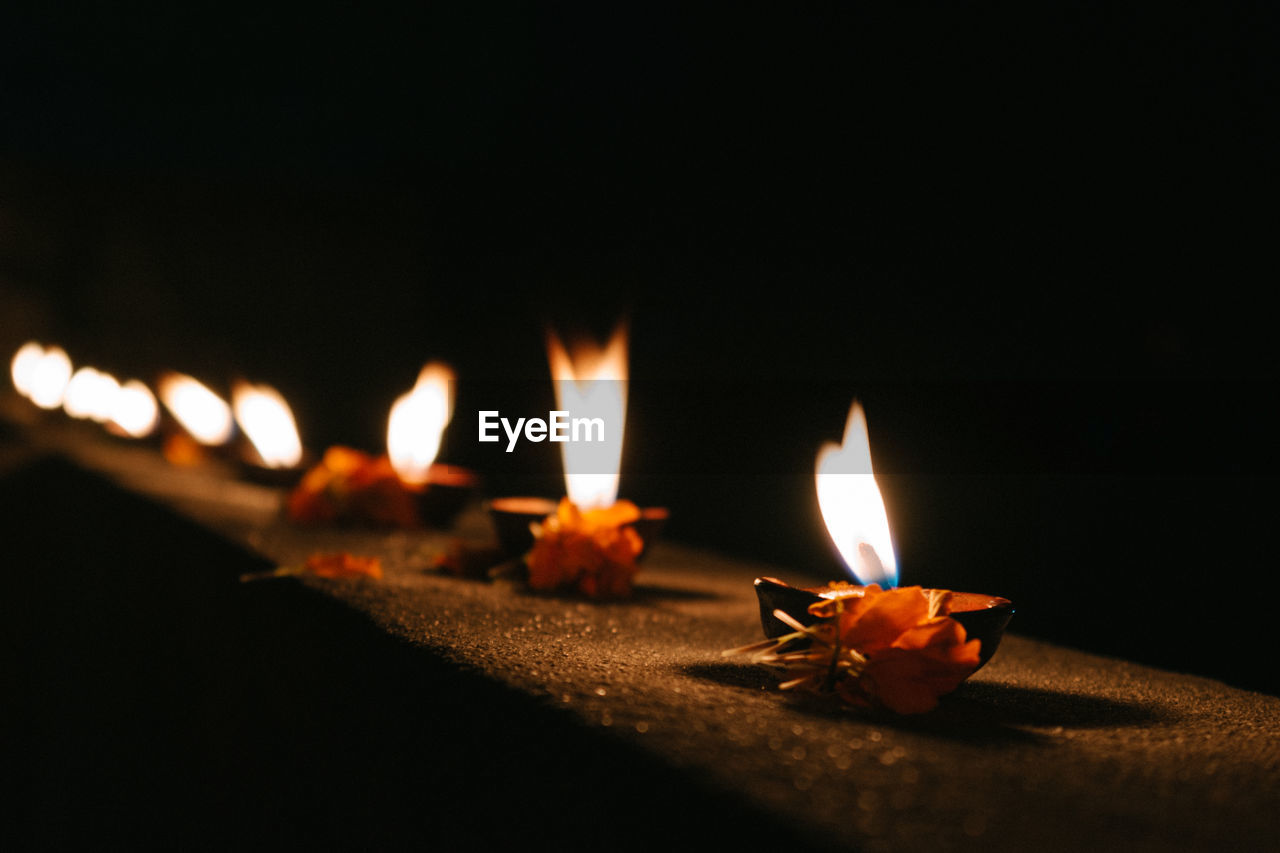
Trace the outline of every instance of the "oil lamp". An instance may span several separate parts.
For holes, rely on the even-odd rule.
[[[112,404],[110,416],[105,426],[110,433],[126,438],[141,439],[153,435],[159,422],[159,408],[156,398],[149,388],[139,380],[131,379],[121,384]]]
[[[242,469],[248,479],[270,485],[289,485],[300,479],[303,471],[304,452],[291,409],[277,390],[268,385],[237,380],[232,387],[232,409],[244,440],[241,449]]]
[[[62,404],[64,411],[73,418],[91,420],[97,423],[105,423],[110,419],[121,384],[112,374],[86,366],[76,370],[66,386]]]
[[[557,335],[548,333],[548,354],[558,409],[570,413],[573,418],[601,424],[600,440],[560,442],[567,499],[583,511],[612,507],[617,501],[627,398],[627,334],[625,325],[617,326],[604,348],[580,341],[570,354]],[[521,496],[492,499],[488,505],[502,550],[510,556],[525,554],[532,546],[535,538],[531,527],[557,511],[558,502],[546,498]],[[629,524],[639,535],[645,549],[657,537],[670,514],[665,507],[638,508],[639,518]]]
[[[387,435],[387,455],[375,456],[347,447],[331,446],[288,497],[287,512],[292,521],[304,524],[359,524],[408,528],[420,525],[447,526],[464,506],[479,480],[474,473],[464,468],[436,463],[444,431],[452,415],[451,385],[455,374],[443,364],[429,363],[421,371],[414,388],[396,400],[389,413]]]
[[[821,448],[817,458],[815,483],[822,516],[836,549],[856,583],[840,581],[814,588],[798,588],[771,577],[758,578],[755,582],[765,636],[778,638],[795,630],[776,615],[779,610],[791,622],[806,626],[815,625],[821,618],[811,613],[810,606],[824,600],[862,597],[870,583],[887,589],[898,585],[898,568],[884,503],[872,469],[866,420],[862,407],[855,400],[848,415],[842,444],[828,443]],[[978,667],[984,664],[994,653],[1015,608],[1008,599],[976,593],[946,591],[941,612],[963,625],[968,638],[981,641]],[[926,596],[938,595],[943,591],[923,590]]]
[[[69,416],[102,424],[110,435],[129,440],[143,439],[154,434],[159,421],[159,407],[153,392],[143,383],[135,378],[122,382],[109,373],[87,366],[76,370],[66,388],[62,407]]]
[[[206,460],[213,449],[225,447],[235,435],[235,422],[230,404],[194,377],[176,372],[170,371],[161,375],[157,383],[158,395],[165,408],[172,417],[165,421],[166,433],[163,444],[163,454],[171,463],[179,465],[194,465]]]
[[[54,410],[62,406],[67,388],[72,377],[72,363],[66,352],[58,346],[46,348],[35,342],[28,342],[19,349],[11,361],[11,376],[16,390],[42,410]]]
[[[445,430],[451,419],[453,411],[452,386],[456,377],[450,368],[438,362],[430,362],[423,367],[413,388],[395,401],[389,414],[387,436],[387,455],[396,476],[413,495],[422,521],[433,526],[447,526],[457,516],[475,489],[478,479],[475,473],[463,467],[436,463]]]

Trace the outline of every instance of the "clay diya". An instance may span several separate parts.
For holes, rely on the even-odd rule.
[[[773,611],[780,610],[807,628],[821,619],[809,612],[809,606],[824,599],[862,596],[865,587],[849,583],[837,582],[820,587],[808,588],[795,587],[775,578],[761,576],[754,583],[759,602],[762,627],[767,638],[777,638],[794,630],[776,617]],[[1006,627],[1015,611],[1011,601],[1002,597],[966,592],[951,592],[943,612],[964,626],[967,637],[981,641],[979,668],[989,660],[998,648]]]

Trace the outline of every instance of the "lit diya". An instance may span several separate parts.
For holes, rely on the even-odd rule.
[[[753,655],[756,661],[783,666],[789,673],[781,687],[836,694],[853,705],[883,707],[903,714],[932,710],[940,696],[950,692],[992,657],[1014,610],[1011,601],[995,596],[910,586],[896,589],[898,570],[883,499],[872,470],[865,415],[856,401],[850,410],[842,445],[826,444],[818,454],[815,479],[820,508],[831,538],[851,574],[866,585],[839,581],[815,588],[796,588],[772,577],[755,580],[764,631],[769,640],[725,653]]]
[[[298,482],[303,473],[304,451],[292,411],[278,391],[269,385],[237,380],[232,386],[232,409],[244,440],[240,452],[241,469],[247,479],[268,485],[286,486]]]
[[[158,396],[171,417],[163,422],[164,432],[162,448],[163,455],[172,464],[186,466],[202,463],[213,453],[221,453],[235,435],[235,422],[231,407],[224,399],[198,380],[185,374],[170,371],[162,374],[157,383]]]
[[[388,420],[387,455],[377,457],[346,447],[331,447],[316,466],[309,471],[289,497],[286,510],[291,520],[305,524],[365,524],[379,526],[414,527],[419,525],[446,526],[457,516],[476,487],[478,477],[466,468],[436,463],[444,431],[452,416],[451,385],[455,374],[443,364],[431,363],[423,368],[413,389],[395,401]]]
[[[146,438],[155,434],[160,420],[159,404],[150,389],[141,381],[134,379],[121,382],[109,373],[85,365],[76,370],[66,387],[63,402],[63,410],[73,418],[92,421],[103,425],[108,433],[114,437],[133,440]]]
[[[40,409],[51,411],[63,405],[65,393],[73,374],[73,367],[70,358],[62,348],[55,346],[47,347],[33,341],[25,344],[17,351],[11,361],[11,376],[15,390]]]
[[[507,555],[518,555],[527,553],[534,544],[535,538],[531,525],[537,525],[556,512],[560,504],[550,498],[519,496],[493,499],[488,504],[499,541],[500,553]],[[669,511],[663,507],[637,507],[638,518],[625,522],[639,534],[642,543],[640,557],[643,557],[649,545],[657,539],[669,516]],[[572,497],[563,499],[578,504]]]
[[[82,366],[73,373],[64,390],[62,408],[67,415],[77,420],[89,420],[103,425],[110,419],[116,398],[120,391],[121,384],[116,377],[109,373],[89,366]]]
[[[18,393],[42,409],[51,410],[61,407],[70,418],[102,424],[111,436],[128,439],[142,439],[154,434],[161,418],[156,397],[145,384],[133,378],[122,383],[110,373],[88,366],[75,369],[65,351],[58,347],[46,348],[33,341],[23,345],[11,360],[11,378]]]
[[[604,348],[579,342],[570,355],[556,334],[548,333],[548,353],[558,408],[580,423],[598,425],[598,436],[561,442],[567,496],[556,502],[542,498],[524,497],[497,498],[490,502],[490,510],[503,552],[511,556],[525,554],[529,585],[536,590],[574,590],[591,597],[624,597],[630,594],[638,560],[658,534],[669,515],[665,508],[641,508],[629,501],[617,499],[627,394],[627,337],[625,325],[618,326]]]
[[[140,380],[132,379],[121,383],[113,401],[106,425],[108,432],[119,437],[131,439],[144,439],[155,434],[160,421],[159,405],[152,391]]]

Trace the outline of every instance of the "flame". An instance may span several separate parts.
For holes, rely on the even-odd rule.
[[[135,438],[144,438],[153,432],[159,420],[158,404],[155,397],[147,386],[138,380],[129,380],[121,385],[115,397],[110,417],[110,424],[129,436]]]
[[[301,462],[303,453],[294,418],[288,404],[275,389],[267,385],[257,385],[239,381],[233,386],[232,401],[235,418],[261,457],[265,466],[271,468],[293,468]]]
[[[396,400],[391,409],[388,423],[387,444],[388,454],[392,467],[401,480],[411,485],[421,485],[427,481],[429,470],[439,451],[443,433],[452,415],[451,384],[455,377],[451,368],[437,362],[433,362],[424,366],[413,389]]]
[[[45,353],[44,347],[32,340],[23,345],[15,354],[11,362],[11,375],[14,386],[22,396],[30,398],[32,391],[34,374]]]
[[[576,345],[571,355],[554,333],[548,333],[548,352],[558,409],[568,412],[569,419],[600,419],[604,425],[603,441],[566,441],[561,444],[567,494],[570,500],[583,509],[613,506],[617,497],[626,408],[628,368],[626,326],[619,325],[603,348],[587,344]]]
[[[170,372],[162,376],[159,383],[159,396],[165,406],[194,439],[205,445],[222,445],[232,437],[234,426],[231,409],[225,401],[197,380],[184,374]]]
[[[19,349],[11,363],[11,373],[16,389],[40,408],[51,410],[61,406],[72,375],[72,364],[66,352],[58,347],[43,348],[38,343],[30,342]]]
[[[73,374],[65,389],[62,405],[67,414],[78,419],[90,419],[99,423],[104,423],[111,417],[120,388],[120,383],[114,376],[91,367],[82,367]]]
[[[860,404],[855,401],[849,412],[842,444],[826,443],[819,451],[816,462],[816,490],[823,518],[832,539],[850,572],[862,584],[877,583],[885,587],[896,586],[898,571],[885,506],[873,474],[865,414]]]

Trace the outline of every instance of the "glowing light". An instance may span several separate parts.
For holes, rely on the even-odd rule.
[[[861,406],[855,400],[849,412],[842,444],[827,443],[819,451],[816,462],[816,490],[823,518],[829,533],[851,574],[862,584],[877,583],[885,587],[896,586],[898,575],[896,558],[883,499],[873,474],[865,415]]]
[[[159,418],[159,409],[155,397],[147,386],[138,380],[129,380],[121,385],[115,397],[110,419],[110,424],[129,437],[143,438],[151,434],[156,428]]]
[[[548,352],[558,409],[568,412],[571,419],[598,419],[604,424],[602,441],[567,441],[560,444],[568,498],[584,509],[611,506],[617,498],[627,398],[627,332],[625,326],[619,326],[604,347],[579,343],[570,354],[556,335],[548,334]]]
[[[451,384],[455,377],[451,368],[433,361],[422,368],[414,388],[396,400],[391,409],[388,422],[387,445],[389,459],[393,468],[402,481],[419,486],[427,481],[429,471],[438,454],[444,430],[452,416]]]
[[[100,423],[106,422],[111,416],[120,387],[120,383],[114,376],[91,367],[82,367],[73,374],[66,387],[62,405],[67,414],[77,419],[90,419]]]
[[[224,445],[233,435],[234,425],[231,409],[224,400],[197,380],[184,374],[170,372],[161,377],[159,384],[159,395],[162,402],[189,434],[199,442],[206,445]]]
[[[39,407],[48,410],[59,408],[62,404],[65,392],[72,374],[72,364],[65,351],[58,347],[51,347],[43,351],[37,360],[33,360],[30,355],[25,356],[23,364],[15,365],[15,373],[20,374],[22,383],[26,386],[26,396]]]
[[[268,468],[289,468],[301,463],[303,451],[293,415],[287,403],[275,389],[270,386],[236,382],[232,394],[235,418]]]
[[[38,366],[44,355],[45,351],[41,345],[33,341],[23,345],[15,354],[11,362],[11,375],[14,386],[22,396],[30,398],[33,378]]]

